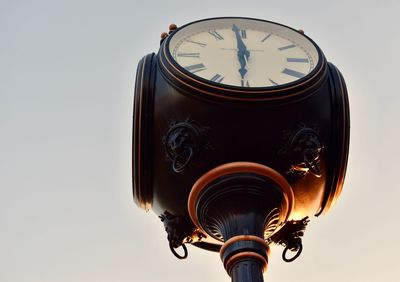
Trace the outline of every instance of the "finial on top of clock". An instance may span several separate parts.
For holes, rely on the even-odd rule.
[[[166,32],[162,32],[160,38],[161,36],[161,40],[165,39],[168,35],[168,33]]]
[[[169,25],[169,31],[172,32],[176,30],[177,29],[177,25],[173,23]]]

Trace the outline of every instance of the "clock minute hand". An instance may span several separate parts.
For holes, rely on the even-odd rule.
[[[247,62],[247,61],[250,55],[250,53],[247,49],[247,48],[242,39],[240,35],[240,30],[234,23],[232,29],[235,33],[237,41],[237,45],[238,51],[237,53],[239,62],[241,66],[241,69],[240,67],[239,72],[242,78],[242,80],[247,72],[246,66]]]
[[[247,58],[251,55],[250,54],[241,37],[240,32],[240,30],[234,23],[232,29],[234,31],[236,36],[237,42],[238,52],[242,52],[242,54],[245,54]]]

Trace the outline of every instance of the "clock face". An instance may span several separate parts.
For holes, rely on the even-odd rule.
[[[168,48],[174,60],[184,69],[194,75],[215,83],[243,87],[273,87],[297,81],[311,73],[318,63],[319,55],[316,45],[302,34],[290,28],[275,23],[252,19],[238,18],[218,18],[192,23],[176,31],[170,40]]]

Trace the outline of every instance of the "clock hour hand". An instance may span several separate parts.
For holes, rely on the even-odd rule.
[[[247,72],[247,70],[245,66],[246,66],[246,60],[244,55],[242,56],[241,57],[239,53],[238,56],[238,57],[241,68],[239,69],[239,73],[240,73],[242,80]]]
[[[247,48],[242,39],[240,34],[240,30],[234,23],[232,29],[235,33],[237,41],[237,45],[238,51],[237,53],[239,62],[241,67],[239,70],[242,80],[247,72],[246,65],[247,65],[247,61],[250,55],[250,53],[247,49]]]

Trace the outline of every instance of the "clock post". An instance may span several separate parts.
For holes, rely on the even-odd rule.
[[[293,195],[289,183],[276,171],[263,165],[249,162],[234,162],[219,166],[200,177],[194,185],[189,195],[188,208],[191,219],[200,230],[216,238],[225,240],[220,249],[220,256],[227,273],[232,277],[232,281],[263,281],[262,275],[268,264],[269,245],[264,239],[286,220],[293,206]]]
[[[147,55],[138,63],[134,101],[133,138],[133,192],[135,203],[147,210],[152,209],[161,220],[165,228],[170,249],[177,258],[184,259],[188,254],[188,245],[219,253],[224,268],[234,282],[261,282],[268,265],[271,244],[284,246],[282,257],[287,263],[297,258],[303,250],[302,237],[311,217],[327,213],[338,198],[343,186],[347,162],[349,141],[349,109],[347,93],[343,77],[336,67],[327,61],[319,47],[302,32],[277,23],[249,18],[227,17],[201,20],[179,27],[171,24],[169,33],[162,33],[159,53]]]

